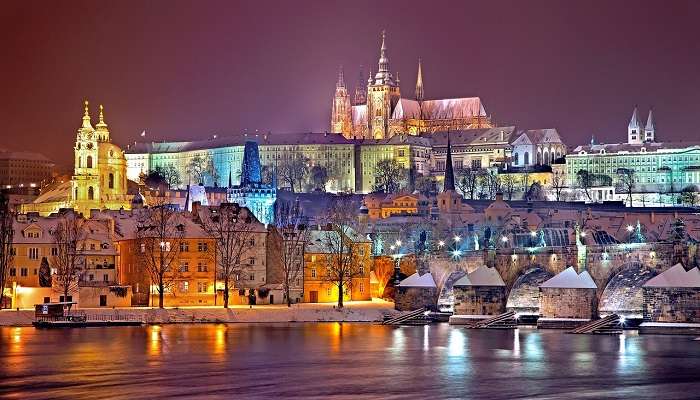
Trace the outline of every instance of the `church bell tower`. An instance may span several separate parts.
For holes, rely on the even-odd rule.
[[[400,90],[398,84],[389,70],[389,62],[385,38],[385,33],[383,30],[379,62],[379,68],[374,78],[370,77],[368,82],[367,99],[367,118],[369,125],[368,137],[375,139],[383,139],[388,137],[388,126],[393,110],[397,103],[400,97]]]

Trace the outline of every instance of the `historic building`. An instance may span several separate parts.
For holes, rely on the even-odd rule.
[[[431,100],[425,100],[424,93],[422,65],[419,59],[415,99],[402,98],[398,73],[394,76],[390,70],[385,34],[383,33],[377,72],[373,77],[371,71],[365,88],[359,89],[364,84],[360,81],[355,91],[354,104],[350,107],[350,97],[341,71],[337,83],[332,105],[331,132],[338,133],[348,138],[381,139],[388,138],[398,134],[416,134],[493,127],[479,97]]]
[[[53,176],[55,163],[42,154],[34,152],[24,152],[0,150],[0,186],[4,188],[25,187],[36,187],[40,186]]]
[[[261,222],[266,225],[274,222],[274,206],[276,199],[276,181],[273,177],[272,183],[262,183],[261,169],[257,142],[253,141],[246,141],[244,148],[244,155],[242,164],[240,184],[233,186],[231,172],[229,175],[229,187],[227,190],[227,199],[229,203],[235,203],[243,207],[247,207],[256,217]]]
[[[131,197],[127,195],[127,166],[123,151],[117,146],[111,143],[110,134],[104,118],[103,106],[100,106],[99,121],[93,128],[86,100],[81,126],[78,130],[74,150],[74,172],[70,181],[56,184],[52,187],[47,187],[33,203],[23,205],[21,209],[23,213],[32,212],[38,212],[44,216],[55,212],[62,208],[73,208],[78,212],[87,215],[92,209],[129,209],[131,202]]]
[[[621,181],[624,171],[632,171],[633,192],[640,193],[671,194],[686,190],[696,190],[700,182],[700,142],[687,141],[681,142],[656,142],[656,127],[651,110],[644,126],[639,119],[636,106],[628,127],[628,139],[627,143],[599,144],[592,140],[590,144],[576,147],[566,158],[566,178],[569,186],[576,187],[579,171],[586,171],[594,177],[596,183],[618,188],[618,192],[625,189]]]
[[[412,187],[417,177],[429,175],[431,170],[430,166],[431,154],[431,142],[430,138],[400,134],[384,139],[363,139],[355,140],[356,146],[355,178],[356,186],[355,191],[359,193],[368,193],[373,191],[375,183],[375,172],[377,164],[382,160],[395,159],[399,166],[405,170],[405,176],[402,182],[402,187]]]
[[[523,131],[518,133],[516,138],[512,142],[512,153],[511,158],[513,167],[530,167],[538,165],[549,165],[562,158],[566,153],[566,146],[562,141],[556,129],[537,129]]]

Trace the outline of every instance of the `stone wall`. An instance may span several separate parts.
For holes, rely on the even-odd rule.
[[[591,319],[595,317],[597,313],[596,294],[596,289],[547,288],[540,288],[540,316],[546,318],[566,318]]]
[[[506,288],[503,286],[459,286],[453,288],[454,294],[454,315],[497,315],[505,312]]]
[[[643,314],[644,321],[653,322],[692,323],[700,323],[700,288],[667,288],[645,287],[643,290],[644,303]]]
[[[437,288],[431,287],[399,287],[395,299],[395,309],[401,311],[412,311],[417,309],[424,308],[431,310],[436,310],[438,293]]]

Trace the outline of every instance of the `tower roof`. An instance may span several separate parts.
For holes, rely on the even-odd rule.
[[[637,106],[635,106],[630,122],[628,126],[628,129],[634,129],[639,130],[641,127],[641,122],[638,116],[638,110]]]
[[[107,128],[108,126],[104,120],[104,109],[103,105],[99,105],[99,120],[97,124],[96,123],[96,127],[98,131],[107,132]]]
[[[86,99],[84,102],[84,114],[82,120],[82,128],[87,129],[94,129],[91,124],[91,118],[89,114],[89,103]]]
[[[378,64],[378,71],[375,77],[375,84],[393,84],[393,78],[389,68],[389,61],[387,53],[387,49],[385,39],[385,31],[382,31],[382,42],[380,52],[380,56]]]
[[[646,131],[654,131],[655,129],[655,124],[653,116],[653,111],[654,110],[650,109],[647,120],[645,128]]]
[[[344,73],[342,65],[341,65],[339,69],[338,82],[337,80],[336,88],[345,88],[344,75]]]
[[[421,60],[419,57],[418,64],[418,68],[416,86],[415,94],[417,102],[418,101],[422,101],[424,97],[423,85],[422,72],[422,65]]]
[[[455,187],[454,174],[452,162],[450,137],[448,131],[447,136],[447,144],[446,165],[444,183],[444,191],[455,191]]]

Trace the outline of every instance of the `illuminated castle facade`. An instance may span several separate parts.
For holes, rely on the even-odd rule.
[[[62,208],[72,208],[78,212],[87,215],[94,209],[109,209],[113,210],[124,209],[129,209],[131,205],[131,197],[127,195],[127,172],[125,155],[121,148],[111,143],[109,128],[104,119],[104,108],[100,105],[99,121],[93,128],[86,100],[81,126],[77,132],[74,153],[74,172],[70,181],[46,189],[33,203],[22,205],[22,212],[38,212],[42,215],[47,215],[55,212]]]
[[[344,78],[342,68],[339,75],[332,104],[331,132],[338,133],[350,139],[386,139],[398,134],[417,135],[423,133],[429,133],[493,127],[479,97],[430,100],[424,100],[422,66],[419,59],[415,95],[415,99],[401,98],[398,74],[394,77],[390,70],[384,31],[383,34],[377,73],[373,77],[371,71],[365,88],[361,79],[356,88],[352,103]]]

